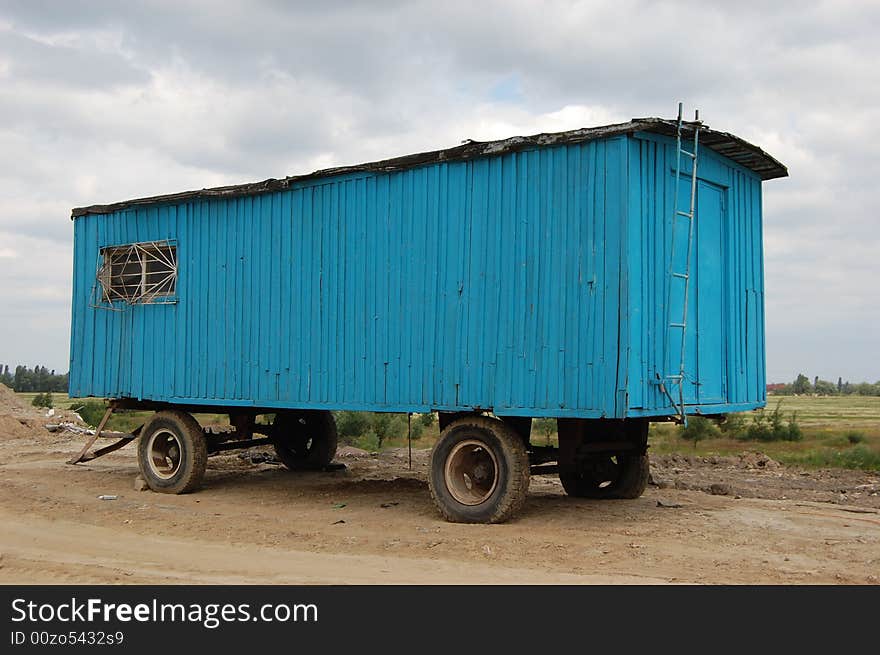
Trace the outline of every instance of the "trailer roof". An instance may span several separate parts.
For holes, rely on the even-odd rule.
[[[91,214],[105,214],[135,206],[189,201],[197,199],[226,198],[285,190],[300,181],[361,172],[391,172],[433,163],[459,161],[542,147],[576,143],[638,132],[648,132],[671,136],[676,134],[676,121],[653,117],[633,119],[624,123],[552,133],[543,133],[530,136],[516,136],[501,140],[482,142],[468,140],[459,146],[355,165],[323,169],[307,174],[290,176],[279,179],[272,178],[259,182],[189,191],[135,199],[104,205],[94,205],[73,209],[71,218]],[[711,129],[703,125],[700,132],[700,144],[758,174],[764,180],[788,176],[787,167],[760,148],[732,134]],[[694,123],[686,122],[683,127],[692,134]]]

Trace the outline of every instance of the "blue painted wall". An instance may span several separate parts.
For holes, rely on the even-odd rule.
[[[499,414],[596,417],[672,413],[650,377],[664,359],[661,331],[671,186],[668,143],[657,137],[622,137],[533,150],[464,162],[434,164],[387,174],[364,173],[302,182],[287,191],[231,199],[162,204],[76,218],[70,394],[210,404],[413,411],[493,408]],[[699,165],[713,184],[723,184],[727,204],[722,228],[725,252],[723,358],[725,395],[716,407],[763,402],[763,332],[760,230],[760,181],[720,157],[705,156]],[[179,251],[178,303],[171,305],[116,305],[120,312],[91,306],[100,247],[163,239],[175,240]]]

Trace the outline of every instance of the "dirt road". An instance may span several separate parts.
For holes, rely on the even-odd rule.
[[[656,484],[635,501],[591,501],[566,498],[555,478],[533,478],[528,503],[518,519],[500,526],[458,525],[443,522],[434,510],[425,484],[426,453],[418,451],[411,471],[402,452],[339,458],[348,468],[336,473],[290,473],[279,466],[228,455],[211,458],[205,487],[194,495],[172,496],[133,491],[137,465],[132,447],[85,465],[69,466],[63,461],[80,446],[82,437],[51,434],[31,423],[15,434],[0,432],[0,583],[593,583],[877,583],[880,576],[880,479],[875,475],[848,472],[801,475],[756,456],[753,461],[689,461],[684,458],[659,458],[653,473]],[[98,500],[100,494],[118,495],[116,500]],[[713,483],[722,495],[705,493]]]

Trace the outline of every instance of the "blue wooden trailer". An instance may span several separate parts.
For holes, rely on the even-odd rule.
[[[677,120],[645,118],[608,126],[485,142],[297,176],[73,209],[75,236],[70,373],[70,394],[111,398],[110,410],[129,408],[156,410],[154,418],[116,445],[73,459],[80,462],[137,438],[141,473],[153,490],[181,494],[199,486],[209,453],[270,442],[289,469],[327,466],[336,452],[335,409],[439,414],[442,434],[432,453],[429,487],[441,513],[451,521],[502,522],[522,506],[531,472],[558,472],[569,495],[605,498],[638,497],[648,479],[647,423],[760,408],[765,405],[765,368],[761,182],[788,175],[784,165],[751,143],[679,116]],[[557,418],[560,448],[538,447],[529,440],[532,417]],[[200,412],[229,414],[232,429],[220,435],[205,432],[191,415]]]

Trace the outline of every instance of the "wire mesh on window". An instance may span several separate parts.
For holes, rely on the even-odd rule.
[[[105,302],[122,301],[129,303],[156,303],[169,302],[176,292],[177,267],[176,246],[165,242],[147,242],[102,249],[103,260],[97,277],[102,289],[102,298]]]

